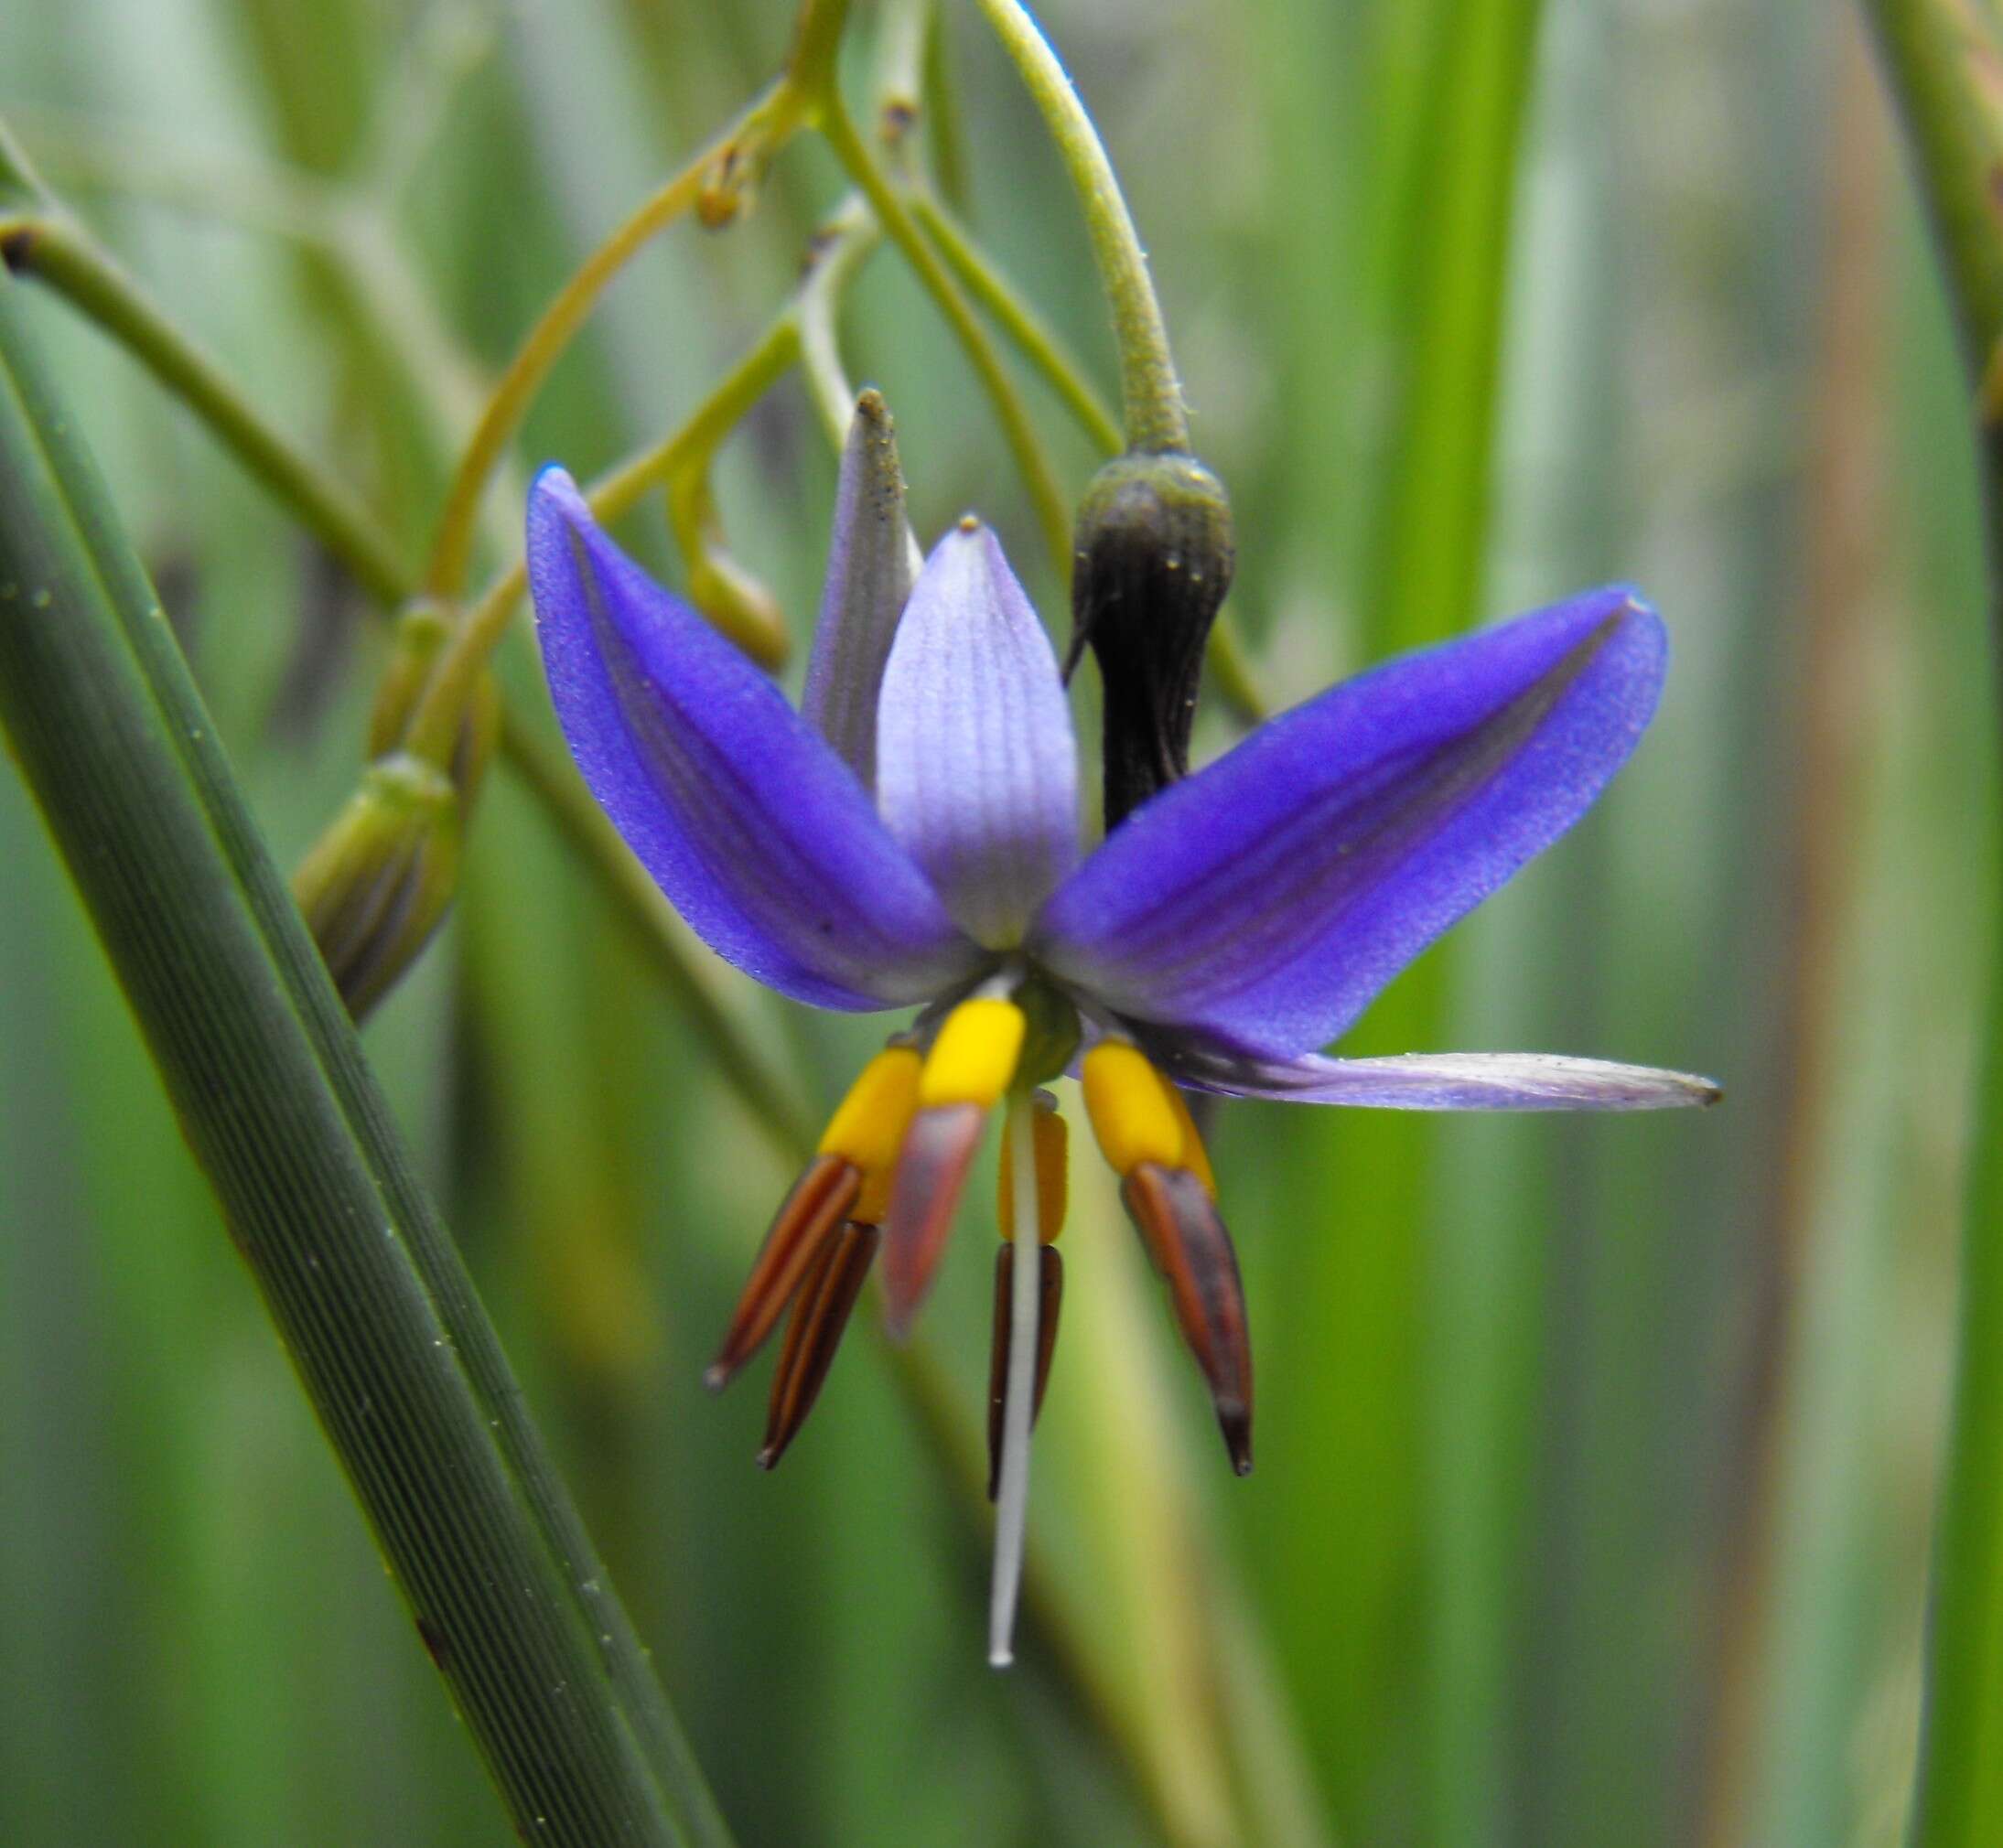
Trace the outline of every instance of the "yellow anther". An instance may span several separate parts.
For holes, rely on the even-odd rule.
[[[1055,1241],[1063,1228],[1068,1204],[1068,1126],[1047,1092],[1035,1094],[1032,1133],[1039,1241],[1048,1244]],[[999,1169],[998,1228],[1005,1241],[1012,1236],[1014,1204],[1012,1135],[1005,1126]]]
[[[1193,1138],[1186,1111],[1171,1087],[1134,1044],[1109,1038],[1093,1047],[1082,1062],[1082,1085],[1089,1119],[1100,1147],[1110,1166],[1124,1177],[1144,1161],[1172,1168],[1188,1166],[1184,1149]]]
[[[918,1087],[919,1108],[928,1109],[944,1105],[975,1103],[985,1108],[996,1102],[1014,1077],[1026,1033],[1025,1015],[1013,1003],[998,998],[976,998],[961,1004],[949,1014],[925,1058]]]
[[[913,1047],[887,1048],[866,1065],[829,1123],[819,1145],[820,1155],[837,1155],[853,1163],[864,1175],[863,1189],[848,1216],[862,1223],[879,1224],[887,1209],[890,1178],[907,1129],[918,1105],[921,1058]]]
[[[1183,1145],[1179,1166],[1194,1174],[1213,1201],[1217,1196],[1214,1174],[1202,1138],[1180,1089],[1171,1081],[1165,1081],[1164,1090],[1179,1120],[1183,1134]]]
[[[861,1189],[848,1217],[857,1224],[880,1226],[888,1214],[892,1183],[895,1172],[894,1166],[867,1170]]]

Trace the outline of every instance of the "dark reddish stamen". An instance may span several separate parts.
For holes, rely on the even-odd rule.
[[[985,1106],[972,1102],[935,1106],[921,1111],[913,1120],[899,1158],[884,1233],[889,1329],[901,1337],[932,1278],[988,1113]]]
[[[1014,1247],[1005,1242],[997,1252],[987,1430],[990,1464],[987,1498],[997,1499],[1006,1392],[1012,1338],[1012,1288]],[[1031,1413],[1032,1431],[1042,1404],[1054,1350],[1062,1291],[1062,1260],[1054,1246],[1040,1245],[1037,1366]]]
[[[1122,1186],[1122,1199],[1168,1284],[1179,1325],[1211,1388],[1216,1413],[1234,1469],[1242,1476],[1251,1470],[1252,1364],[1242,1285],[1232,1242],[1207,1189],[1193,1173],[1144,1162],[1136,1166]]]
[[[720,1390],[764,1341],[800,1284],[813,1258],[856,1202],[863,1176],[853,1165],[838,1155],[821,1155],[809,1166],[781,1206],[760,1250],[717,1355],[704,1377],[711,1391]]]
[[[877,1228],[850,1221],[823,1242],[798,1295],[772,1384],[765,1441],[757,1459],[761,1468],[771,1469],[802,1427],[822,1388],[880,1241]]]

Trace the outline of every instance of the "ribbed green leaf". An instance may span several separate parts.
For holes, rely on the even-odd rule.
[[[122,540],[93,470],[40,369],[10,286],[0,290],[0,710],[19,762],[97,925],[195,1150],[433,1653],[524,1832],[582,1843],[723,1839],[658,1691],[649,1692],[638,1649],[534,1434],[448,1239],[414,1178],[343,1015],[242,801],[151,589]]]

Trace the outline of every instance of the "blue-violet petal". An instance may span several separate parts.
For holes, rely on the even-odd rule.
[[[1281,1060],[1155,1048],[1165,1069],[1186,1087],[1223,1095],[1276,1101],[1419,1111],[1639,1111],[1710,1105],[1722,1094],[1708,1079],[1674,1070],[1557,1055],[1468,1052],[1345,1059],[1309,1055]]]
[[[905,516],[905,494],[891,420],[880,393],[867,389],[857,401],[843,454],[825,586],[802,694],[802,715],[853,768],[867,790],[875,788],[878,710],[882,679],[901,612],[910,595],[918,564],[917,549]]]
[[[1026,923],[1077,859],[1076,763],[1067,701],[1047,637],[990,532],[965,520],[936,547],[915,585],[891,650],[878,709],[878,801],[884,822],[926,872],[960,924],[983,944],[1000,949],[1019,941]]]
[[[1158,795],[1118,828],[1051,898],[1032,930],[1031,951],[1053,971],[1112,1009],[1139,1020],[1192,1027],[1261,1053],[1289,1057],[1333,1040],[1400,968],[1579,818],[1633,747],[1659,697],[1666,648],[1660,619],[1626,588],[1594,592],[1462,640],[1398,660],[1332,689],[1261,727],[1220,761]]]
[[[977,966],[977,951],[954,927],[923,874],[882,826],[855,774],[792,711],[774,683],[696,615],[653,581],[600,531],[567,473],[549,467],[537,478],[528,510],[528,572],[550,692],[568,744],[592,792],[684,919],[718,954],[772,988],[813,1005],[859,1010],[926,1000]]]

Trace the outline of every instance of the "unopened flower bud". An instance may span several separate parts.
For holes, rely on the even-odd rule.
[[[450,777],[408,753],[399,752],[371,764],[359,789],[296,871],[294,896],[350,1014],[359,1021],[415,960],[445,914],[456,886],[461,847],[462,804]]]
[[[1073,628],[1067,678],[1088,645],[1098,660],[1104,688],[1104,822],[1109,830],[1163,787],[1185,774],[1197,693],[1210,629],[1231,584],[1235,557],[1233,518],[1223,485],[1209,468],[1186,452],[1129,453],[1104,465],[1085,489],[1074,532]]]

